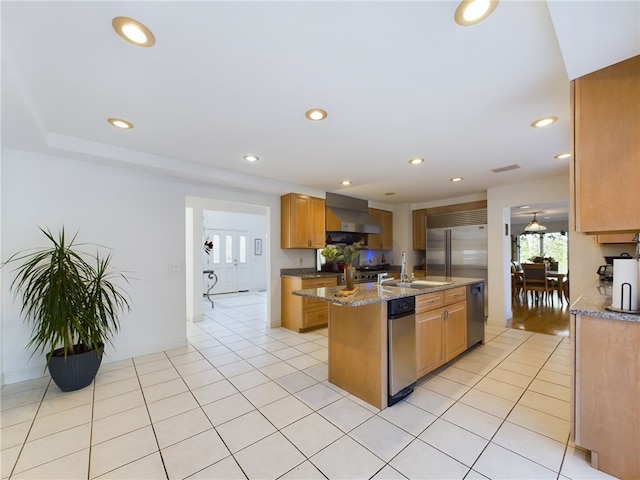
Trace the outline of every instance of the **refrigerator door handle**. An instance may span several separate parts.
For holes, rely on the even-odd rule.
[[[450,278],[452,271],[452,257],[451,252],[452,232],[448,228],[445,232],[445,275]]]

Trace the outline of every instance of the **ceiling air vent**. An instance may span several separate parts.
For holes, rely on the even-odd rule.
[[[517,164],[514,164],[510,165],[494,169],[490,170],[494,173],[500,173],[511,170],[519,169],[521,167]]]

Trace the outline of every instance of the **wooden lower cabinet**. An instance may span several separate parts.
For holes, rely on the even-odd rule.
[[[640,479],[640,457],[639,453],[640,437],[640,322],[611,319],[578,314],[571,316],[572,361],[571,376],[571,439],[577,445],[591,451],[591,466],[621,479]]]
[[[445,309],[445,317],[443,323],[444,363],[448,362],[465,351],[467,347],[467,329],[466,306],[466,301],[462,301],[454,304],[448,305]]]
[[[448,290],[416,296],[416,344],[418,372],[417,378],[420,378],[461,354],[467,349],[466,287],[458,287]]]
[[[338,280],[337,276],[328,276],[324,277],[309,278],[293,277],[282,277],[282,299],[281,297],[282,311],[281,322],[283,327],[299,332],[321,327],[327,326],[328,322],[329,306],[327,302],[292,295],[291,291],[313,288],[331,287],[336,286]]]
[[[443,332],[443,308],[433,310],[416,314],[417,364],[418,371],[417,376],[419,378],[427,374],[444,363]]]

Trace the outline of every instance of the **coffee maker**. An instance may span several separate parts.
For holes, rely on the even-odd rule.
[[[630,254],[626,253],[622,253],[618,256],[606,256],[604,257],[606,264],[598,267],[597,273],[599,276],[601,281],[609,282],[613,281],[614,271],[613,259],[628,259],[632,258]]]

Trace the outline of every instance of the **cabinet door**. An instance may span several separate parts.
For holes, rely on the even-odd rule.
[[[338,232],[342,230],[341,223],[337,216],[327,207],[325,207],[325,230],[328,232]]]
[[[467,329],[466,306],[466,301],[462,301],[445,307],[445,311],[443,323],[444,336],[444,361],[447,362],[465,351],[467,347]]]
[[[393,250],[393,212],[387,211],[381,211],[381,218],[383,227],[382,238],[382,250]]]
[[[324,247],[325,239],[325,203],[324,199],[298,194],[291,193],[281,197],[281,248],[297,248],[304,249],[311,248],[315,249]]]
[[[309,238],[310,242],[309,247],[316,249],[325,247],[325,200],[320,198],[310,197],[310,215],[311,221],[309,226],[310,228]]]
[[[412,210],[413,226],[413,250],[426,250],[426,209]]]
[[[393,212],[371,208],[369,208],[369,212],[382,226],[382,234],[368,234],[368,246],[370,250],[393,250]]]
[[[574,153],[572,174],[575,205],[575,227],[578,232],[593,233],[605,233],[638,231],[640,227],[640,188],[640,161],[640,117],[638,110],[640,99],[640,55],[576,79],[573,84],[574,122]]]
[[[439,308],[416,315],[416,344],[418,379],[442,365],[444,362],[443,339],[443,315],[444,309]]]
[[[640,323],[580,315],[572,316],[573,354],[572,377],[574,420],[572,431],[575,435],[575,443],[591,451],[591,456],[597,459],[597,468],[619,478],[640,478],[640,457],[637,452],[640,441],[640,412],[637,405],[640,394],[640,349]]]

